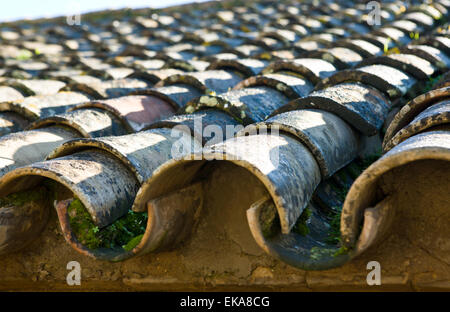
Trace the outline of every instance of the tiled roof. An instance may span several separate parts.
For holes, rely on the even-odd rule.
[[[420,159],[450,160],[450,116],[448,71],[450,64],[449,1],[415,2],[406,8],[403,1],[387,1],[380,10],[380,25],[372,25],[365,2],[343,1],[311,1],[259,1],[237,4],[229,1],[156,10],[143,10],[94,13],[82,17],[80,25],[68,25],[65,19],[15,22],[0,27],[0,197],[40,188],[49,178],[65,188],[54,204],[65,239],[77,252],[99,259],[119,261],[143,254],[181,246],[180,242],[194,235],[203,203],[203,178],[211,172],[210,160],[229,161],[250,171],[266,187],[266,194],[247,208],[248,223],[255,241],[265,252],[297,268],[312,270],[327,269],[344,264],[380,240],[390,228],[392,204],[389,196],[379,198],[377,183],[386,171]],[[75,197],[81,201],[97,230],[101,231],[130,213],[148,213],[148,222],[134,248],[88,248],[73,230],[70,210]],[[10,224],[0,224],[0,254],[22,249],[42,231],[47,221],[47,213],[26,199]],[[367,169],[362,165],[381,144],[383,137],[383,156]],[[0,214],[9,215],[12,211],[0,208]]]

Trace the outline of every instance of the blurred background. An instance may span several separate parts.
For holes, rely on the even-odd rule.
[[[161,8],[170,6],[195,2],[203,2],[206,0],[124,0],[39,0],[11,0],[3,2],[0,12],[0,22],[11,21],[27,18],[37,18],[52,17],[78,14],[107,9],[136,8],[143,8],[148,7],[157,8]]]

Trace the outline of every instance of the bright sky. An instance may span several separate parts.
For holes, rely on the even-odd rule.
[[[105,9],[117,9],[126,7],[137,8],[149,7],[158,8],[187,3],[198,2],[202,2],[206,0],[2,0],[0,4],[0,22],[7,21],[13,21],[18,19],[29,18],[51,17],[76,14]]]

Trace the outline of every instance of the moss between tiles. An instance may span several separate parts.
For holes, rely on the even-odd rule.
[[[142,238],[145,231],[148,217],[146,212],[142,213],[137,213],[129,210],[127,214],[106,227],[102,228],[97,227],[83,204],[78,198],[75,197],[68,208],[70,226],[78,241],[86,247],[90,249],[107,248],[115,249],[122,248],[128,252],[138,245]],[[51,205],[54,200],[59,200],[67,194],[61,196],[62,191],[55,182],[46,180],[41,186],[32,189],[14,193],[0,199],[0,209],[9,206],[21,206],[33,202],[41,205],[45,198],[49,199],[48,204]]]
[[[71,228],[79,242],[88,248],[92,249],[103,248],[122,248],[128,252],[138,245],[142,238],[145,231],[148,217],[146,213],[137,213],[130,210],[124,217],[120,218],[111,224],[103,228],[99,228],[95,225],[86,209],[80,200],[75,198],[68,208],[70,223]]]

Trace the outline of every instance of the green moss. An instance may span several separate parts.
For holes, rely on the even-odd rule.
[[[267,203],[262,207],[260,217],[260,222],[263,235],[266,238],[271,238],[280,233],[281,231],[281,227],[279,217],[273,202],[269,202],[271,203]],[[293,232],[304,236],[309,233],[309,229],[307,225],[307,222],[311,216],[312,212],[311,209],[308,207],[304,209],[304,210],[298,219],[296,223],[292,229]]]
[[[126,245],[122,246],[126,251],[130,251],[136,247],[140,242],[144,234],[140,234],[142,235],[139,235],[130,240]]]
[[[447,18],[443,15],[442,14],[439,18],[435,18],[435,24],[434,22],[435,27],[438,26],[443,25],[447,22]],[[446,27],[450,28],[450,26],[448,26]]]
[[[352,179],[356,179],[359,175],[361,173],[360,170],[359,166],[356,165],[355,162],[351,162],[346,168],[347,171],[348,169],[348,172]]]
[[[144,234],[148,217],[146,213],[137,213],[130,210],[125,216],[117,220],[113,223],[105,227],[100,229],[95,225],[85,207],[79,199],[74,199],[68,208],[68,212],[70,220],[70,225],[78,241],[89,249],[106,248],[122,248],[128,251],[138,245]]]
[[[336,249],[336,247],[331,248],[323,247],[317,247],[317,246],[310,249],[310,258],[317,261],[325,257],[336,257],[347,254],[350,251],[347,247],[343,246],[339,247],[341,248]]]
[[[30,190],[23,191],[11,194],[5,197],[1,198],[0,199],[0,207],[9,205],[20,206],[24,205],[26,202],[37,201],[41,200],[47,197],[47,191],[48,191],[46,187],[43,186],[41,187]]]
[[[335,245],[339,244],[341,240],[340,223],[341,215],[341,211],[342,207],[333,207],[336,208],[339,212],[332,216],[332,217],[329,223],[330,227],[328,232],[328,236],[326,240],[326,243],[330,244]]]
[[[386,52],[385,50],[385,54],[400,54],[400,51],[398,47],[394,47],[390,49],[389,48]]]
[[[332,257],[334,254],[336,249],[332,248],[316,247],[312,247],[310,251],[310,258],[314,260],[319,260],[325,257]]]
[[[344,255],[348,253],[349,251],[348,247],[342,246],[332,255],[335,257],[342,255]]]
[[[383,51],[385,52],[383,53],[387,53],[389,50],[389,43],[391,42],[391,38],[388,38],[384,45]]]
[[[426,83],[423,91],[424,93],[429,91],[433,89],[434,85],[439,81],[442,76],[442,74],[435,77],[430,77]]]
[[[410,32],[409,36],[410,36],[411,39],[418,40],[420,36],[421,35],[417,32]]]
[[[259,219],[261,225],[262,233],[265,238],[269,238],[273,237],[279,233],[280,233],[281,229],[280,221],[275,207],[272,201],[269,203],[265,203],[261,209],[261,213]]]
[[[28,50],[23,49],[19,51],[19,53],[16,58],[18,60],[27,60],[32,58],[33,54],[32,52]]]
[[[343,202],[345,199],[347,193],[349,189],[348,187],[340,187],[334,184],[335,183],[330,183],[329,186],[331,187],[335,194],[337,198],[340,202]],[[338,210],[340,210],[339,208]]]
[[[292,230],[294,232],[300,235],[305,236],[310,233],[307,223],[312,214],[311,208],[307,207],[306,207],[298,219]]]
[[[89,214],[86,210],[84,206],[79,199],[74,199],[71,203],[68,208],[68,212],[70,219],[70,225],[72,230],[80,243],[87,247],[91,249],[95,249],[100,246],[100,242],[96,236],[95,224],[93,223]]]
[[[344,188],[333,188],[336,193],[337,198],[342,205],[332,207],[335,212],[330,216],[328,236],[325,242],[332,245],[339,245],[341,241],[340,223],[341,217],[342,206],[350,188],[346,187]],[[347,167],[350,171],[350,173],[355,179],[366,169],[374,162],[381,157],[381,151],[365,157],[356,159],[354,162]],[[347,252],[346,250],[338,251],[336,255],[342,254]]]
[[[372,154],[365,157],[356,159],[355,163],[356,163],[360,172],[358,173],[360,174],[366,169],[373,163],[378,160],[381,156],[382,155],[381,151],[377,151],[379,152]]]

